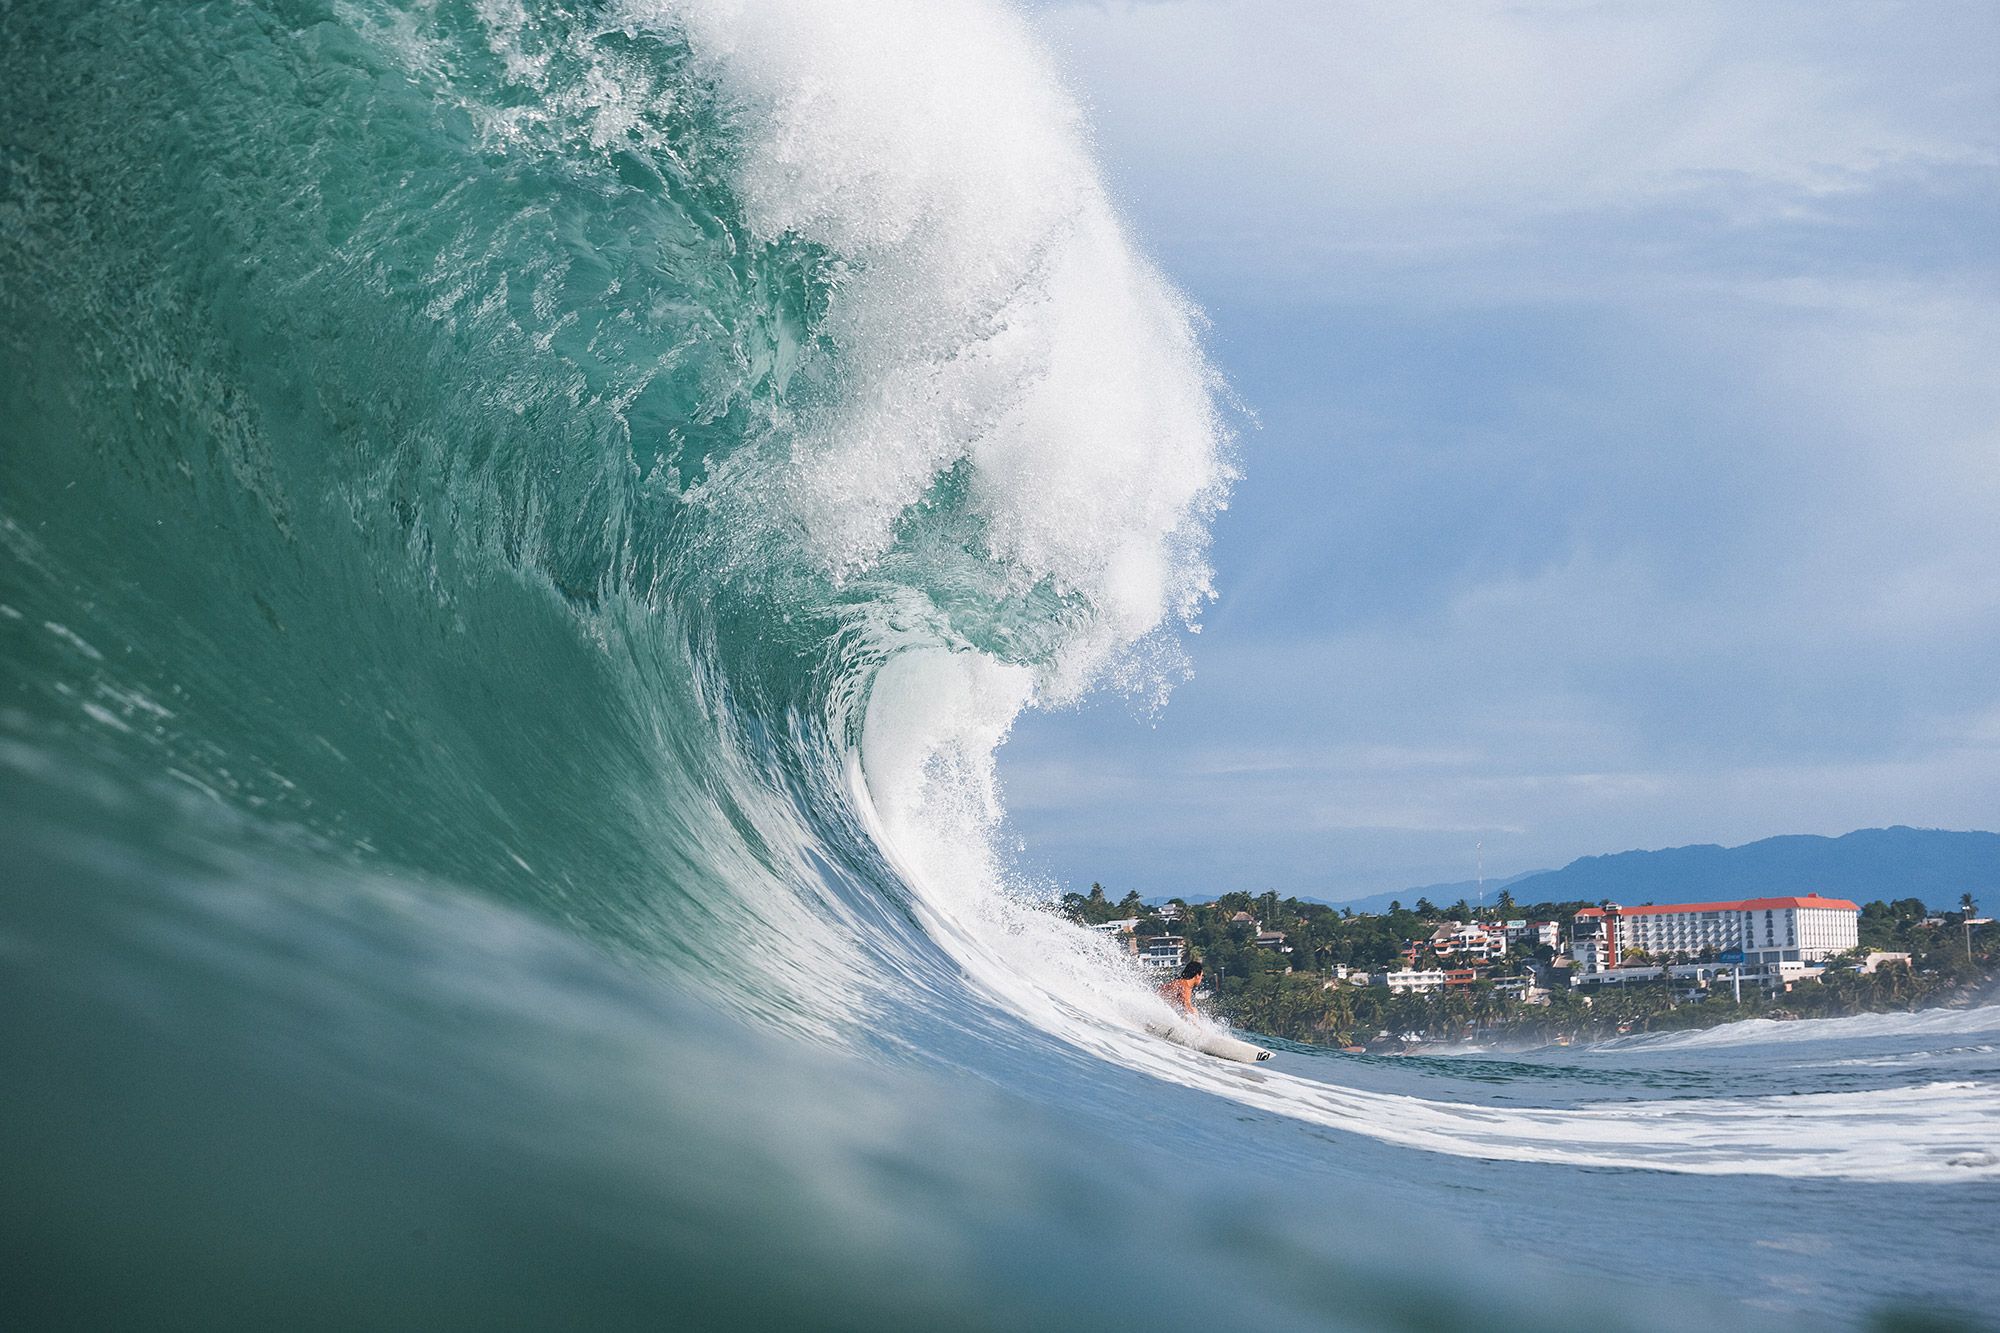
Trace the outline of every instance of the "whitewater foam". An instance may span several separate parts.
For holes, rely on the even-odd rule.
[[[947,475],[962,494],[962,539],[981,556],[978,584],[986,599],[1020,599],[1041,588],[1083,604],[1059,643],[1032,659],[1042,698],[1074,700],[1112,663],[1169,619],[1191,620],[1210,593],[1205,527],[1229,483],[1224,434],[1190,308],[1139,254],[1113,210],[1086,148],[1078,112],[1020,19],[998,6],[973,3],[649,3],[633,0],[625,21],[675,24],[730,108],[742,148],[732,178],[756,234],[801,238],[838,259],[822,336],[840,363],[840,391],[801,423],[780,495],[819,561],[841,579],[874,570]]]

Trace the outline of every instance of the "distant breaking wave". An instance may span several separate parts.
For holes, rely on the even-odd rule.
[[[2000,1034],[2000,1006],[1989,1005],[1965,1009],[1933,1009],[1902,1013],[1871,1013],[1840,1017],[1783,1021],[1764,1019],[1748,1019],[1705,1030],[1624,1037],[1599,1045],[1604,1050],[1638,1049],[1655,1050],[1792,1043],[1853,1041],[1877,1038],[1918,1039]]]

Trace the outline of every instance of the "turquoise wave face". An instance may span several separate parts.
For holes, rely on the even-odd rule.
[[[860,847],[829,779],[856,740],[871,671],[895,650],[924,643],[1024,666],[1060,695],[1187,600],[1202,507],[1219,479],[1201,371],[1169,298],[1134,267],[1090,190],[994,223],[964,203],[960,166],[909,168],[920,185],[887,241],[756,202],[787,113],[820,128],[819,108],[770,109],[756,53],[694,56],[683,15],[616,7],[531,18],[486,5],[10,9],[6,173],[9,588],[31,722],[395,863],[491,885],[651,952],[660,881],[741,901],[743,865],[801,841],[802,806],[843,858]],[[1138,403],[1131,421],[1098,407],[1083,449],[1067,439],[1079,332],[1070,288],[1123,264],[1135,323],[1165,323],[1172,353],[1137,375],[1088,365],[1084,397]],[[863,217],[879,144],[823,173]],[[1072,512],[1044,513],[1065,466],[1089,481]],[[964,290],[933,291],[943,273],[994,270]],[[123,729],[79,711],[94,691]]]
[[[844,725],[838,700],[873,659],[858,632],[878,589],[836,589],[780,518],[714,486],[714,473],[778,467],[841,371],[821,332],[830,291],[825,254],[791,237],[753,237],[723,179],[732,146],[681,36],[568,17],[499,30],[463,6],[414,18],[383,7],[26,7],[8,13],[5,336],[7,653],[20,686],[11,731],[33,745],[172,782],[363,861],[436,877],[516,903],[656,964],[701,970],[761,1012],[800,1004],[776,979],[713,958],[751,953],[748,938],[813,930],[799,850],[831,839],[834,860],[866,853],[819,790]],[[593,80],[616,80],[617,97],[585,100]]]
[[[651,965],[694,969],[758,1017],[826,1023],[828,986],[877,985],[870,957],[910,947],[835,919],[903,891],[854,811],[850,777],[876,670],[893,655],[925,647],[1014,672],[1012,701],[1074,693],[1201,594],[1200,524],[1222,478],[1204,374],[1179,304],[1130,252],[1080,158],[970,125],[933,144],[894,105],[812,91],[842,29],[797,33],[675,8],[337,5],[9,10],[5,290],[9,651],[21,662],[20,730],[44,743],[103,751],[112,769],[162,776],[339,849],[525,905]],[[1020,71],[988,72],[997,35],[976,21],[960,39],[966,86],[1010,104]],[[937,748],[921,725],[901,761],[920,787]],[[992,172],[1031,168],[1047,188],[994,194]],[[947,760],[990,787],[989,754]],[[856,38],[867,53],[896,38],[894,24]]]

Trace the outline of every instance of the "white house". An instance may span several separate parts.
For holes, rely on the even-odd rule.
[[[1441,969],[1428,969],[1422,970],[1405,968],[1397,970],[1375,973],[1369,978],[1372,985],[1387,987],[1392,993],[1413,992],[1420,993],[1444,989],[1447,973]]]

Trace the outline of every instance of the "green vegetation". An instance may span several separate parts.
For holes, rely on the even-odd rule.
[[[1505,995],[1494,983],[1553,960],[1547,947],[1501,959],[1470,983],[1424,994],[1392,994],[1385,988],[1336,982],[1333,968],[1375,971],[1404,967],[1408,942],[1426,940],[1439,925],[1472,920],[1475,911],[1462,900],[1444,909],[1421,899],[1410,909],[1396,903],[1384,914],[1359,914],[1275,894],[1230,893],[1199,906],[1172,899],[1173,922],[1131,892],[1114,902],[1095,883],[1088,894],[1066,894],[1061,909],[1084,925],[1136,918],[1138,936],[1180,934],[1204,964],[1218,1011],[1238,1027],[1324,1046],[1499,1038],[1527,1042],[1589,1040],[1624,1033],[1702,1028],[1747,1018],[1822,1017],[1916,1009],[1960,998],[2000,973],[2000,927],[1965,928],[1974,908],[1968,897],[1957,912],[1934,916],[1916,899],[1868,902],[1861,911],[1857,954],[1833,961],[1820,980],[1798,982],[1789,993],[1768,997],[1746,986],[1741,1003],[1726,990],[1689,1000],[1685,980],[1564,989],[1560,981],[1541,1004]],[[1568,924],[1584,902],[1517,904],[1503,894],[1495,915]],[[1853,969],[1858,956],[1872,950],[1912,954],[1910,965],[1886,963],[1866,975]],[[1415,965],[1420,968],[1456,966],[1420,947]],[[1283,947],[1258,943],[1258,931],[1284,933]]]

